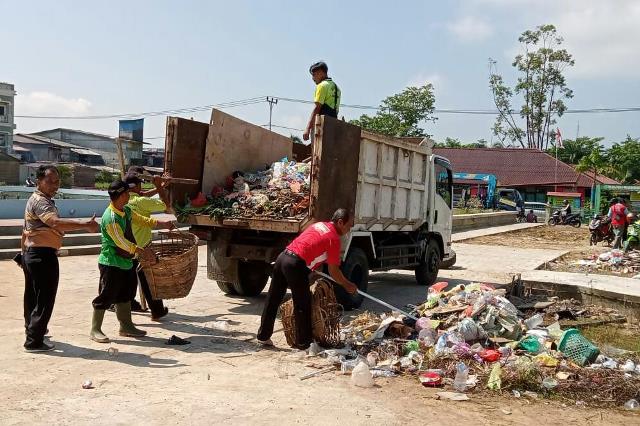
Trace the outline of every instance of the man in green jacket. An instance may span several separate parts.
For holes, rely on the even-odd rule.
[[[131,301],[134,297],[137,286],[137,279],[136,272],[133,266],[133,257],[145,255],[145,250],[135,243],[132,228],[133,224],[150,228],[156,227],[171,229],[174,225],[169,221],[159,221],[155,219],[144,217],[134,212],[128,206],[130,185],[121,180],[117,180],[111,184],[108,190],[111,202],[103,214],[100,226],[102,245],[98,260],[100,273],[99,293],[92,303],[94,309],[90,334],[91,339],[100,343],[108,343],[109,339],[101,330],[105,312],[111,305],[115,304],[116,315],[120,325],[119,335],[130,337],[143,337],[147,332],[136,328],[132,321],[131,314]]]
[[[125,182],[131,186],[129,200],[127,206],[134,212],[149,219],[152,213],[158,213],[165,212],[169,203],[166,188],[166,184],[160,176],[154,178],[155,191],[159,194],[159,199],[144,195],[142,188],[142,181],[138,174],[130,171],[125,177]],[[161,299],[153,299],[144,271],[140,270],[137,273],[140,286],[151,312],[152,320],[156,321],[165,316],[168,312]],[[151,243],[152,239],[152,235],[151,228],[139,225],[134,223],[132,226],[136,244],[141,247],[145,247]],[[134,258],[133,263],[134,270],[137,270],[138,261]]]
[[[328,67],[326,63],[322,62],[317,62],[311,66],[309,70],[313,80],[316,84],[316,88],[314,96],[314,109],[313,109],[305,131],[302,138],[306,141],[310,139],[315,121],[316,115],[326,115],[334,118],[338,117],[339,108],[341,96],[341,91],[337,85],[328,75]]]

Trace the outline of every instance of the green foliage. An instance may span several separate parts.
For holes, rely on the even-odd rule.
[[[585,137],[580,137],[575,140],[567,139],[563,141],[563,147],[557,149],[558,158],[559,160],[569,164],[577,165],[583,157],[587,156],[594,150],[601,146],[600,143],[605,139],[601,137],[592,138],[584,136]],[[551,155],[555,157],[555,143],[553,146],[546,151]]]
[[[418,125],[425,121],[433,121],[437,119],[433,116],[435,100],[432,83],[419,87],[408,87],[400,93],[391,96],[382,101],[380,109],[374,116],[364,115],[357,119],[351,121],[351,123],[373,132],[391,136],[408,137],[424,137],[428,136],[424,129]]]
[[[439,143],[435,143],[434,147],[455,148],[463,148],[464,146],[462,142],[459,139],[455,138],[446,137],[444,142]]]
[[[579,172],[584,172],[589,171],[593,172],[593,185],[595,186],[597,180],[597,176],[602,174],[603,171],[608,168],[608,164],[607,159],[604,154],[604,149],[599,145],[594,149],[589,154],[589,155],[582,157],[575,169]]]
[[[65,165],[58,165],[57,168],[59,173],[60,183],[60,187],[65,188],[71,188],[72,184],[72,171],[70,167]]]
[[[527,148],[547,149],[553,133],[552,127],[556,124],[556,117],[562,116],[566,109],[564,99],[573,98],[573,92],[566,85],[564,70],[575,63],[570,53],[560,48],[564,40],[558,34],[554,25],[542,25],[533,30],[525,31],[518,39],[521,44],[523,53],[517,55],[511,65],[520,73],[514,88],[507,87],[501,75],[497,74],[496,61],[489,59],[490,71],[489,84],[499,113],[492,131],[502,142],[509,140]],[[518,112],[524,122],[522,126],[513,114],[512,100],[514,95],[522,96],[523,104]]]
[[[105,183],[109,184],[115,180],[120,175],[116,173],[107,172],[109,171],[102,170],[96,175],[95,180],[96,183]]]
[[[607,151],[607,158],[609,165],[610,176],[624,183],[632,183],[640,179],[640,139],[633,139],[628,135],[626,140],[620,143],[614,143],[611,148]]]

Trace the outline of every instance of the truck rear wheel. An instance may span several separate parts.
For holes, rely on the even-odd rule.
[[[260,261],[238,261],[238,283],[233,283],[232,285],[237,295],[251,297],[259,295],[265,287],[269,277],[269,266],[267,263]]]
[[[361,248],[351,248],[346,258],[341,267],[343,274],[361,290],[366,292],[368,287],[369,269],[367,255]],[[340,286],[335,283],[334,288],[337,301],[343,306],[345,310],[352,310],[360,307],[364,298],[362,295],[352,295],[348,293]]]
[[[419,285],[425,285],[430,286],[435,283],[438,275],[441,258],[440,250],[438,244],[434,241],[429,241],[427,246],[424,260],[415,270],[415,274],[416,280]]]
[[[216,281],[217,284],[220,289],[227,295],[237,295],[233,284],[229,282],[221,281]]]

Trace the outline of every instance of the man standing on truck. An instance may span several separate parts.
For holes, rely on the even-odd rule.
[[[337,119],[341,95],[341,91],[333,80],[328,77],[328,67],[326,63],[321,61],[313,64],[309,69],[313,80],[316,84],[316,88],[314,98],[314,108],[312,112],[306,129],[303,135],[305,141],[309,140],[315,121],[316,115],[326,115]]]
[[[320,267],[323,263],[327,263],[330,275],[337,282],[350,294],[356,294],[357,286],[345,278],[340,269],[341,236],[347,234],[353,225],[352,215],[345,209],[341,209],[335,211],[330,222],[318,222],[308,228],[288,245],[286,249],[278,256],[274,266],[271,283],[262,315],[260,328],[257,335],[257,341],[266,346],[273,346],[271,338],[278,309],[285,295],[288,286],[291,290],[296,324],[296,346],[299,350],[308,348],[312,340],[311,307],[311,297],[309,275],[312,271]]]

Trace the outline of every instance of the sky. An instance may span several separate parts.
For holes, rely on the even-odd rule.
[[[512,84],[517,77],[510,64],[519,50],[518,35],[541,24],[555,24],[576,64],[566,72],[568,86],[574,91],[574,97],[566,102],[569,109],[640,106],[640,24],[640,0],[555,0],[345,1],[329,0],[314,3],[295,1],[149,1],[0,1],[2,53],[0,57],[0,81],[16,84],[16,116],[87,116],[164,111],[268,96],[312,100],[314,86],[307,69],[316,60],[326,60],[331,75],[341,88],[343,104],[373,105],[411,85],[434,84],[437,109],[494,109],[488,85],[488,58],[493,58],[506,81]],[[580,136],[604,137],[606,146],[627,136],[640,137],[640,111],[611,114],[566,114],[557,121],[565,139]],[[493,115],[437,114],[438,121],[422,126],[438,141],[450,136],[469,143],[481,139],[492,141]],[[25,133],[60,127],[117,135],[118,119],[66,119],[16,118],[17,132]],[[281,100],[273,108],[272,124],[303,130],[312,106]],[[224,110],[259,126],[269,122],[269,103],[263,101]],[[163,147],[166,114],[145,118],[145,141]],[[172,114],[209,122],[210,110]],[[339,114],[349,120],[369,111],[343,107]],[[279,133],[301,135],[302,131],[278,128]]]

